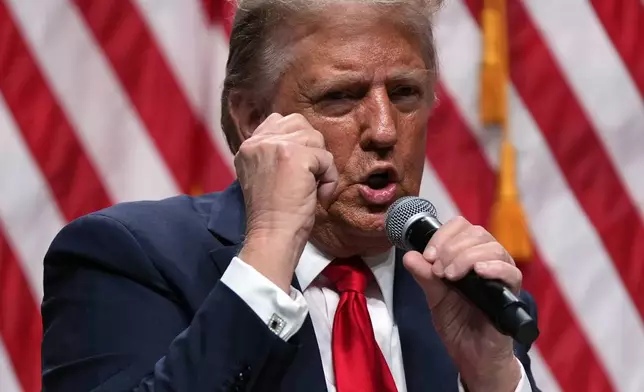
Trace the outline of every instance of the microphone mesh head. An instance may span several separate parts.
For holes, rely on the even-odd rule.
[[[405,196],[397,200],[389,207],[386,215],[385,228],[388,237],[394,246],[402,249],[406,248],[403,239],[403,230],[405,225],[410,218],[420,213],[426,213],[433,217],[437,217],[437,211],[433,204],[426,200],[415,196]]]

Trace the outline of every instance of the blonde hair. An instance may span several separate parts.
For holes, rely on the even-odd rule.
[[[241,143],[237,130],[229,111],[229,101],[233,93],[241,94],[245,99],[250,100],[255,107],[267,109],[270,104],[269,98],[289,60],[288,45],[292,35],[289,30],[298,23],[314,20],[322,10],[330,6],[346,4],[362,4],[381,9],[412,33],[418,36],[423,48],[423,55],[429,67],[437,71],[437,62],[433,36],[433,17],[442,4],[442,0],[235,0],[228,0],[235,4],[236,10],[232,26],[226,72],[221,99],[221,125],[231,152],[235,155]],[[397,12],[391,12],[395,6]]]

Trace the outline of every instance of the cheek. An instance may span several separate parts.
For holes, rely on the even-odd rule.
[[[333,154],[334,158],[334,162],[340,175],[345,171],[345,168],[349,162],[359,140],[359,133],[354,125],[352,121],[342,121],[338,119],[335,121],[316,121],[312,122],[312,126],[323,134],[326,144],[327,150]]]
[[[425,128],[421,128],[421,129],[411,133],[409,138],[406,138],[400,146],[402,165],[404,169],[404,187],[411,193],[417,193],[419,189],[426,159],[426,133]]]
[[[348,142],[348,140],[336,137],[337,138],[327,139],[327,147],[328,151],[332,153],[334,157],[334,163],[335,163],[339,173],[342,174],[351,157],[354,145]]]

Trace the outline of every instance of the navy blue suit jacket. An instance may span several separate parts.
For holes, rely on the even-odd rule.
[[[327,390],[313,326],[309,317],[298,333],[286,343],[276,336],[239,297],[219,280],[241,245],[245,226],[244,202],[239,185],[235,183],[224,192],[197,197],[182,196],[160,201],[121,204],[76,220],[65,227],[54,240],[44,260],[44,296],[42,311],[44,325],[43,356],[43,390],[47,392],[96,391],[184,391],[188,392],[237,391],[296,391],[321,392]],[[432,326],[431,317],[422,291],[402,265],[399,253],[395,274],[394,301],[409,392],[457,392],[457,370]],[[534,390],[527,346],[516,345],[516,354],[523,364]],[[537,316],[533,300],[524,292],[523,297]],[[293,287],[300,288],[295,278]]]

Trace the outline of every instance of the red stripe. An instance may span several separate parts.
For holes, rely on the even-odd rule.
[[[152,138],[183,192],[190,192],[196,187],[206,191],[219,190],[229,185],[232,179],[230,172],[217,151],[200,116],[195,115],[142,17],[130,1],[108,2],[100,2],[89,0],[77,0],[75,1],[91,30],[100,44]]]
[[[17,124],[22,136],[48,183],[59,207],[65,216],[69,220],[109,205],[108,197],[92,164],[84,152],[69,122],[57,102],[24,41],[14,21],[4,3],[0,1],[0,90]]]
[[[644,51],[644,41],[641,40],[644,36],[644,5],[638,0],[614,0],[610,1],[602,0],[592,0],[591,2],[596,14],[603,25],[605,30],[629,71],[642,96],[644,96],[644,56],[641,55]]]
[[[541,335],[537,341],[537,345],[562,389],[568,391],[612,391],[605,372],[596,354],[587,342],[579,325],[555,281],[552,273],[537,254],[531,264],[523,269],[525,288],[532,293],[539,307]],[[442,88],[439,88],[440,102],[429,121],[428,132],[427,156],[441,181],[457,204],[463,215],[471,221],[479,223],[486,222],[491,209],[496,181],[496,172],[489,166],[480,148],[473,148],[478,143],[459,114],[451,99]],[[440,132],[440,137],[435,137],[434,132]]]
[[[225,0],[202,0],[202,4],[208,19],[211,24],[222,24],[228,36],[230,35],[232,22],[233,16],[234,18],[235,8],[233,2]]]
[[[33,392],[40,391],[41,386],[40,379],[40,348],[42,332],[42,324],[39,309],[28,282],[17,260],[4,237],[2,227],[0,227],[0,338],[2,338],[13,367],[14,372],[24,392]]]

